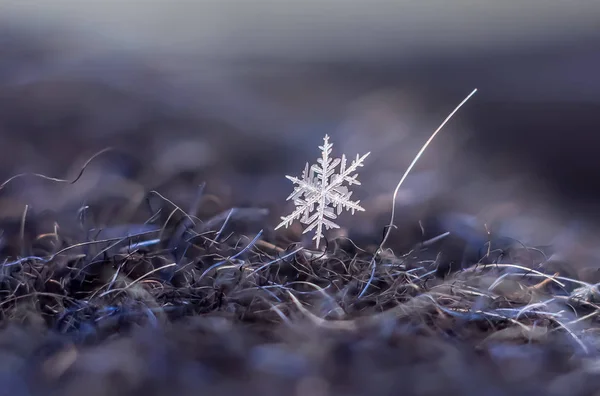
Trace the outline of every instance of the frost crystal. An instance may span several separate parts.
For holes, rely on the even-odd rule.
[[[341,158],[334,158],[330,157],[332,150],[333,144],[329,142],[329,137],[325,134],[323,146],[319,146],[323,155],[317,160],[318,164],[310,166],[307,162],[301,178],[286,176],[289,180],[298,185],[286,200],[293,200],[296,208],[289,216],[281,217],[282,221],[275,229],[285,226],[286,228],[298,219],[308,226],[302,233],[306,233],[316,228],[314,238],[317,249],[323,234],[323,226],[325,229],[340,228],[332,220],[336,219],[343,209],[350,210],[353,216],[356,211],[364,211],[357,201],[350,201],[352,193],[344,183],[351,185],[360,185],[356,172],[357,168],[362,167],[365,159],[370,153],[365,154],[361,157],[357,154],[356,159],[346,168],[347,159],[344,154]],[[336,173],[336,168],[340,164],[339,173]]]

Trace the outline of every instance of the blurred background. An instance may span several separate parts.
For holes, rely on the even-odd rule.
[[[0,1],[0,175],[3,180],[19,172],[37,172],[72,180],[88,157],[109,145],[117,149],[96,159],[77,183],[69,186],[31,178],[16,179],[0,191],[0,216],[21,219],[25,203],[31,213],[62,212],[70,220],[82,205],[102,206],[94,221],[108,225],[123,215],[123,206],[140,204],[147,191],[156,189],[184,208],[190,205],[201,182],[215,198],[216,211],[236,206],[271,207],[271,227],[291,208],[283,202],[293,187],[284,175],[300,175],[306,161],[315,163],[324,134],[332,136],[335,156],[372,153],[359,175],[363,185],[354,189],[367,211],[354,216],[345,215],[338,221],[352,233],[376,242],[389,218],[392,190],[422,144],[456,105],[476,87],[480,90],[434,141],[398,195],[395,240],[422,232],[423,221],[435,217],[429,233],[491,229],[531,244],[569,246],[598,221],[600,129],[600,3],[594,0],[412,1],[405,0],[237,1],[131,0],[75,1]]]

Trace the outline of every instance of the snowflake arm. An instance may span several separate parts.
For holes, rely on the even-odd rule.
[[[301,178],[286,176],[290,181],[297,185],[287,199],[293,201],[296,208],[289,216],[281,217],[282,221],[275,229],[285,226],[286,228],[296,220],[308,226],[303,233],[315,230],[315,235],[312,239],[316,241],[316,247],[319,247],[320,239],[324,237],[323,230],[331,229],[340,227],[333,221],[345,209],[351,211],[352,215],[357,211],[365,211],[359,204],[361,202],[350,200],[352,194],[344,184],[357,185],[361,184],[357,179],[356,169],[363,166],[364,161],[370,153],[361,156],[357,155],[355,160],[346,168],[347,161],[344,154],[341,158],[331,158],[333,144],[329,142],[329,137],[325,135],[323,146],[319,146],[321,155],[316,164],[309,167],[307,162]],[[335,169],[340,165],[339,174]]]

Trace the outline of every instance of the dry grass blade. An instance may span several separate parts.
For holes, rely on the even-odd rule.
[[[375,261],[377,256],[383,251],[383,247],[387,241],[391,230],[394,226],[395,208],[397,196],[400,188],[412,169],[436,136],[443,128],[447,123],[458,111],[478,90],[474,89],[448,116],[433,133],[425,143],[410,164],[398,183],[393,193],[392,200],[392,207],[390,221],[389,225],[387,226],[382,240],[370,263],[372,270],[370,278],[363,288],[358,298],[362,297],[373,281],[373,277],[375,272]]]

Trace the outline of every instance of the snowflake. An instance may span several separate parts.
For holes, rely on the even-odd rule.
[[[364,161],[370,152],[361,157],[357,154],[356,159],[346,168],[347,159],[344,154],[341,158],[334,158],[330,157],[332,150],[333,144],[329,142],[329,136],[325,135],[323,145],[319,147],[323,155],[317,160],[318,164],[310,166],[307,162],[301,178],[289,176],[285,177],[298,185],[286,200],[293,200],[296,208],[289,216],[281,217],[282,221],[275,229],[285,226],[286,228],[299,218],[302,224],[308,225],[303,234],[316,228],[314,238],[318,250],[320,239],[324,237],[323,228],[327,229],[340,228],[334,221],[343,209],[350,210],[353,216],[356,211],[364,211],[357,201],[350,201],[352,193],[344,183],[351,185],[360,185],[356,172],[357,168],[362,167]],[[340,164],[339,173],[336,173],[336,168]]]

